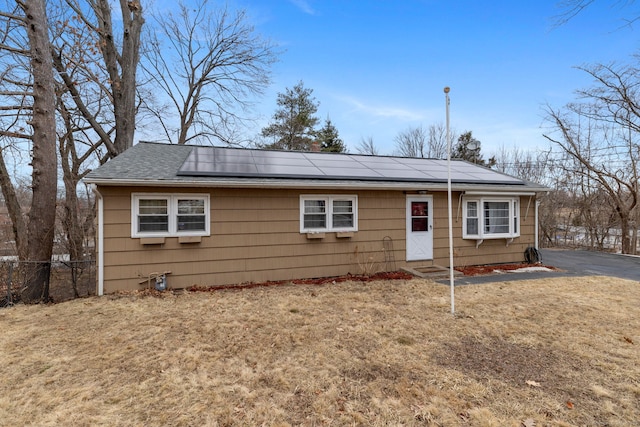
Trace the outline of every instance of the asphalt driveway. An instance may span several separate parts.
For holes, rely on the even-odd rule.
[[[569,274],[576,275],[597,275],[610,276],[633,280],[640,281],[640,256],[635,256],[580,250],[545,249],[541,251],[543,263],[564,270]]]
[[[640,257],[608,253],[580,250],[554,249],[541,249],[542,261],[544,265],[556,267],[560,271],[543,272],[505,273],[471,277],[456,277],[455,283],[460,285],[485,283],[503,280],[511,280],[543,278],[566,276],[580,276],[589,275],[618,277],[631,280],[640,281]],[[445,279],[438,282],[444,283]]]

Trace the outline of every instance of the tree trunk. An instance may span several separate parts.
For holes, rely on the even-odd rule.
[[[69,256],[69,263],[68,267],[71,273],[71,278],[74,297],[80,297],[77,282],[79,274],[82,270],[85,252],[83,219],[77,193],[78,184],[82,176],[79,171],[84,158],[77,158],[76,143],[74,136],[75,127],[73,123],[71,114],[64,104],[62,97],[58,97],[58,110],[66,129],[65,133],[59,139],[60,167],[62,171],[65,191],[65,199],[61,221],[65,235],[65,248]],[[88,155],[96,149],[93,144],[84,155]]]
[[[64,216],[62,220],[65,231],[67,243],[66,247],[69,254],[70,269],[72,274],[72,285],[74,293],[74,297],[79,297],[79,293],[77,285],[77,280],[79,273],[83,267],[82,262],[84,259],[84,230],[81,221],[80,208],[77,195],[77,190],[78,180],[73,177],[70,172],[65,171],[64,183],[65,185],[65,195]]]
[[[57,180],[56,128],[55,113],[55,94],[53,68],[49,39],[45,0],[31,0],[18,3],[24,11],[29,44],[31,70],[33,78],[33,114],[31,125],[33,129],[32,140],[33,144],[32,167],[32,202],[29,214],[27,249],[26,283],[21,293],[22,300],[26,303],[36,303],[49,300],[49,277],[52,253],[56,210]]]
[[[635,218],[633,222],[632,230],[631,249],[632,249],[631,254],[636,256],[637,252],[638,238],[638,219],[639,215],[638,214],[639,211],[636,206],[636,209],[634,209],[634,214]]]
[[[128,2],[124,0],[119,1],[121,10],[123,30],[122,39],[122,50],[120,54],[114,40],[119,38],[114,36],[111,15],[110,0],[97,0],[94,10],[98,19],[99,33],[102,43],[101,49],[110,78],[113,100],[116,127],[116,135],[114,141],[116,153],[110,153],[115,156],[123,152],[132,146],[135,132],[136,97],[136,73],[139,60],[139,55],[141,28],[144,22],[140,2]]]
[[[625,212],[619,211],[620,223],[621,238],[622,252],[624,254],[630,254],[632,253],[630,233],[630,226],[629,215]]]
[[[13,234],[16,245],[17,254],[20,261],[26,260],[27,256],[27,225],[23,215],[22,209],[6,166],[2,152],[0,149],[0,186],[12,225]]]

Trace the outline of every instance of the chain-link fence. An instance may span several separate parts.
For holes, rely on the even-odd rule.
[[[49,299],[53,302],[60,302],[80,297],[84,297],[95,294],[96,282],[96,267],[94,259],[83,261],[55,261],[37,264],[50,268],[49,291]],[[34,263],[12,260],[2,260],[0,264],[0,307],[10,305],[19,301],[22,290],[28,281],[28,275],[34,270],[28,267]]]

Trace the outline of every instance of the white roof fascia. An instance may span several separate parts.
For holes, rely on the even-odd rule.
[[[535,196],[537,192],[529,191],[530,192],[513,191],[505,192],[507,191],[486,191],[468,190],[463,193],[470,196],[472,195],[491,196],[497,196],[504,195],[507,193],[510,195],[525,196]]]
[[[311,180],[307,181],[293,180],[268,180],[261,181],[251,180],[150,180],[102,179],[98,178],[90,179],[85,178],[85,182],[101,186],[137,186],[160,187],[176,187],[183,188],[187,187],[232,188],[292,188],[343,189],[380,190],[422,190],[445,191],[448,183],[426,183],[407,181],[396,182],[364,181],[357,181]],[[487,194],[491,192],[498,194],[525,195],[533,195],[537,192],[548,192],[546,187],[527,186],[496,184],[459,184],[453,183],[451,188],[455,191],[464,191],[468,194]]]

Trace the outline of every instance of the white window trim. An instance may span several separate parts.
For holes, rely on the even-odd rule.
[[[132,238],[160,237],[187,236],[210,236],[210,198],[209,194],[184,193],[132,193],[131,198],[131,234]],[[144,200],[146,199],[162,199],[167,200],[169,223],[167,232],[161,232],[157,231],[149,232],[142,232],[138,231],[139,200]],[[199,200],[204,200],[205,230],[177,231],[178,201],[182,199]]]
[[[300,195],[299,208],[300,233],[312,233],[335,232],[345,232],[358,231],[358,199],[357,195],[340,195],[312,194],[310,195]],[[304,202],[307,200],[324,200],[326,208],[326,227],[322,228],[304,228]],[[333,227],[333,201],[345,201],[351,201],[353,210],[353,227]]]
[[[520,236],[521,224],[519,202],[519,197],[504,197],[488,196],[484,197],[480,196],[466,197],[462,198],[463,208],[463,239],[485,240],[490,239],[512,239]],[[509,202],[509,233],[485,233],[484,228],[485,213],[484,206],[485,202]],[[467,202],[477,202],[478,234],[468,234],[467,229]],[[517,219],[517,230],[514,229],[515,227],[514,219]]]

